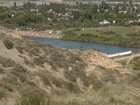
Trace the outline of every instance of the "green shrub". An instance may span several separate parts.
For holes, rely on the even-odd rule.
[[[81,29],[80,28],[76,28],[76,29],[73,30],[75,31],[81,31]]]
[[[72,36],[76,34],[72,31],[68,31],[64,32],[65,35]]]
[[[7,39],[3,41],[4,44],[7,49],[12,49],[14,47],[14,43]]]
[[[9,58],[0,57],[0,65],[1,63],[3,67],[10,67],[14,66],[15,62]]]
[[[17,49],[19,53],[23,54],[24,47],[18,46],[16,46],[16,50]]]

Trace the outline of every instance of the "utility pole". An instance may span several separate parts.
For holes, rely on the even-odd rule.
[[[107,27],[109,27],[108,31],[110,32],[110,26]]]
[[[83,24],[83,32],[84,30],[84,22]]]

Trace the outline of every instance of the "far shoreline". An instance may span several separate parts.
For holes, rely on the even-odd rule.
[[[14,31],[14,33],[22,37],[22,36],[33,37],[47,38],[60,39],[61,39],[62,35],[62,34],[51,33],[51,34],[44,32],[38,32],[34,31],[36,32],[30,31]]]
[[[40,38],[44,38],[57,39],[62,39],[60,38],[52,37],[40,36],[35,36],[23,35],[19,35],[22,37],[33,37]]]

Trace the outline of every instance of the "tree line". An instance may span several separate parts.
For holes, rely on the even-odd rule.
[[[15,1],[13,5],[13,6],[9,8],[7,7],[0,7],[0,20],[1,24],[9,28],[24,27],[36,28],[40,30],[47,29],[45,28],[54,29],[60,29],[74,27],[97,27],[102,25],[98,23],[104,20],[105,20],[109,21],[111,25],[129,25],[125,23],[131,20],[137,20],[140,18],[136,15],[140,12],[140,9],[138,5],[134,5],[131,1],[128,3],[124,2],[121,4],[109,4],[102,0],[101,4],[95,4],[93,3],[85,4],[81,2],[75,2],[75,5],[64,4],[56,3],[50,3],[49,5],[45,4],[37,5],[34,3],[29,2],[25,3],[21,6],[17,6]],[[131,25],[135,24],[136,25],[140,25],[138,22],[135,22]],[[128,11],[125,13],[118,13],[121,11]],[[113,24],[114,19],[116,21],[115,24]]]

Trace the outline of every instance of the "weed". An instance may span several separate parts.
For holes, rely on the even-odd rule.
[[[24,97],[16,104],[19,105],[50,105],[50,104],[49,97],[47,101],[47,98],[44,96],[36,94],[31,94],[33,95],[29,95],[28,97]]]

